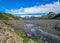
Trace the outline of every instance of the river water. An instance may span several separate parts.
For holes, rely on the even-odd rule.
[[[45,41],[48,41],[48,43],[60,43],[60,37],[57,37],[53,35],[51,35],[47,33],[40,29],[40,26],[36,26],[38,25],[28,23],[27,25],[26,23],[27,28],[35,35],[30,38],[38,38],[43,37],[44,42]]]

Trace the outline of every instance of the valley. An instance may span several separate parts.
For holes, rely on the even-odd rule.
[[[53,43],[60,43],[59,39],[60,40],[60,32],[59,32],[60,30],[59,29],[60,29],[60,23],[59,24],[60,20],[21,20],[19,21],[19,20],[15,20],[15,21],[14,20],[9,20],[9,21],[7,21],[7,24],[12,26],[12,27],[14,27],[17,32],[17,30],[23,30],[24,33],[25,33],[25,35],[27,35],[27,37],[30,37],[31,38],[32,35],[36,35],[37,37],[38,35],[36,34],[36,32],[33,31],[31,31],[31,29],[30,29],[26,26],[26,24],[33,24],[39,26],[39,27],[38,26],[36,31],[39,31],[38,33],[41,35],[39,36],[41,38],[41,37],[44,37],[42,38],[44,43],[44,39],[45,39],[45,41],[48,41],[49,43],[52,43],[53,42]],[[43,30],[41,31],[41,30]],[[36,27],[35,28],[36,28]],[[39,30],[40,30],[40,31]],[[33,36],[34,37],[34,36]],[[36,37],[35,37],[36,38]]]

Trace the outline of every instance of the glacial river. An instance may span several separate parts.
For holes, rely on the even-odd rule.
[[[30,31],[35,35],[30,38],[36,38],[43,37],[44,42],[45,41],[48,41],[50,43],[60,43],[60,37],[47,33],[40,29],[40,26],[36,26],[38,25],[28,23],[27,25],[26,23],[27,28],[31,30]]]

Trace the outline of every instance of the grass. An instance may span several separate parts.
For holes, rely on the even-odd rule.
[[[13,14],[5,13],[0,12],[0,20],[19,20],[21,18],[11,15]]]
[[[26,43],[28,43],[29,40],[30,39],[24,36],[24,32],[22,30],[18,30],[17,33],[19,36],[23,38],[23,42]],[[42,43],[42,40],[40,39],[34,39],[32,40],[36,43]]]
[[[4,16],[4,14],[0,13],[0,20],[8,20],[8,17]]]
[[[26,43],[28,43],[29,40],[30,39],[24,36],[24,32],[22,30],[18,30],[17,33],[19,36],[23,38],[23,42]]]
[[[37,43],[43,43],[41,39],[34,39],[34,42]]]

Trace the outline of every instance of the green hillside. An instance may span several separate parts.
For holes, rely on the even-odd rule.
[[[11,14],[7,13],[4,13],[0,12],[0,20],[19,20],[19,17],[16,17]]]

